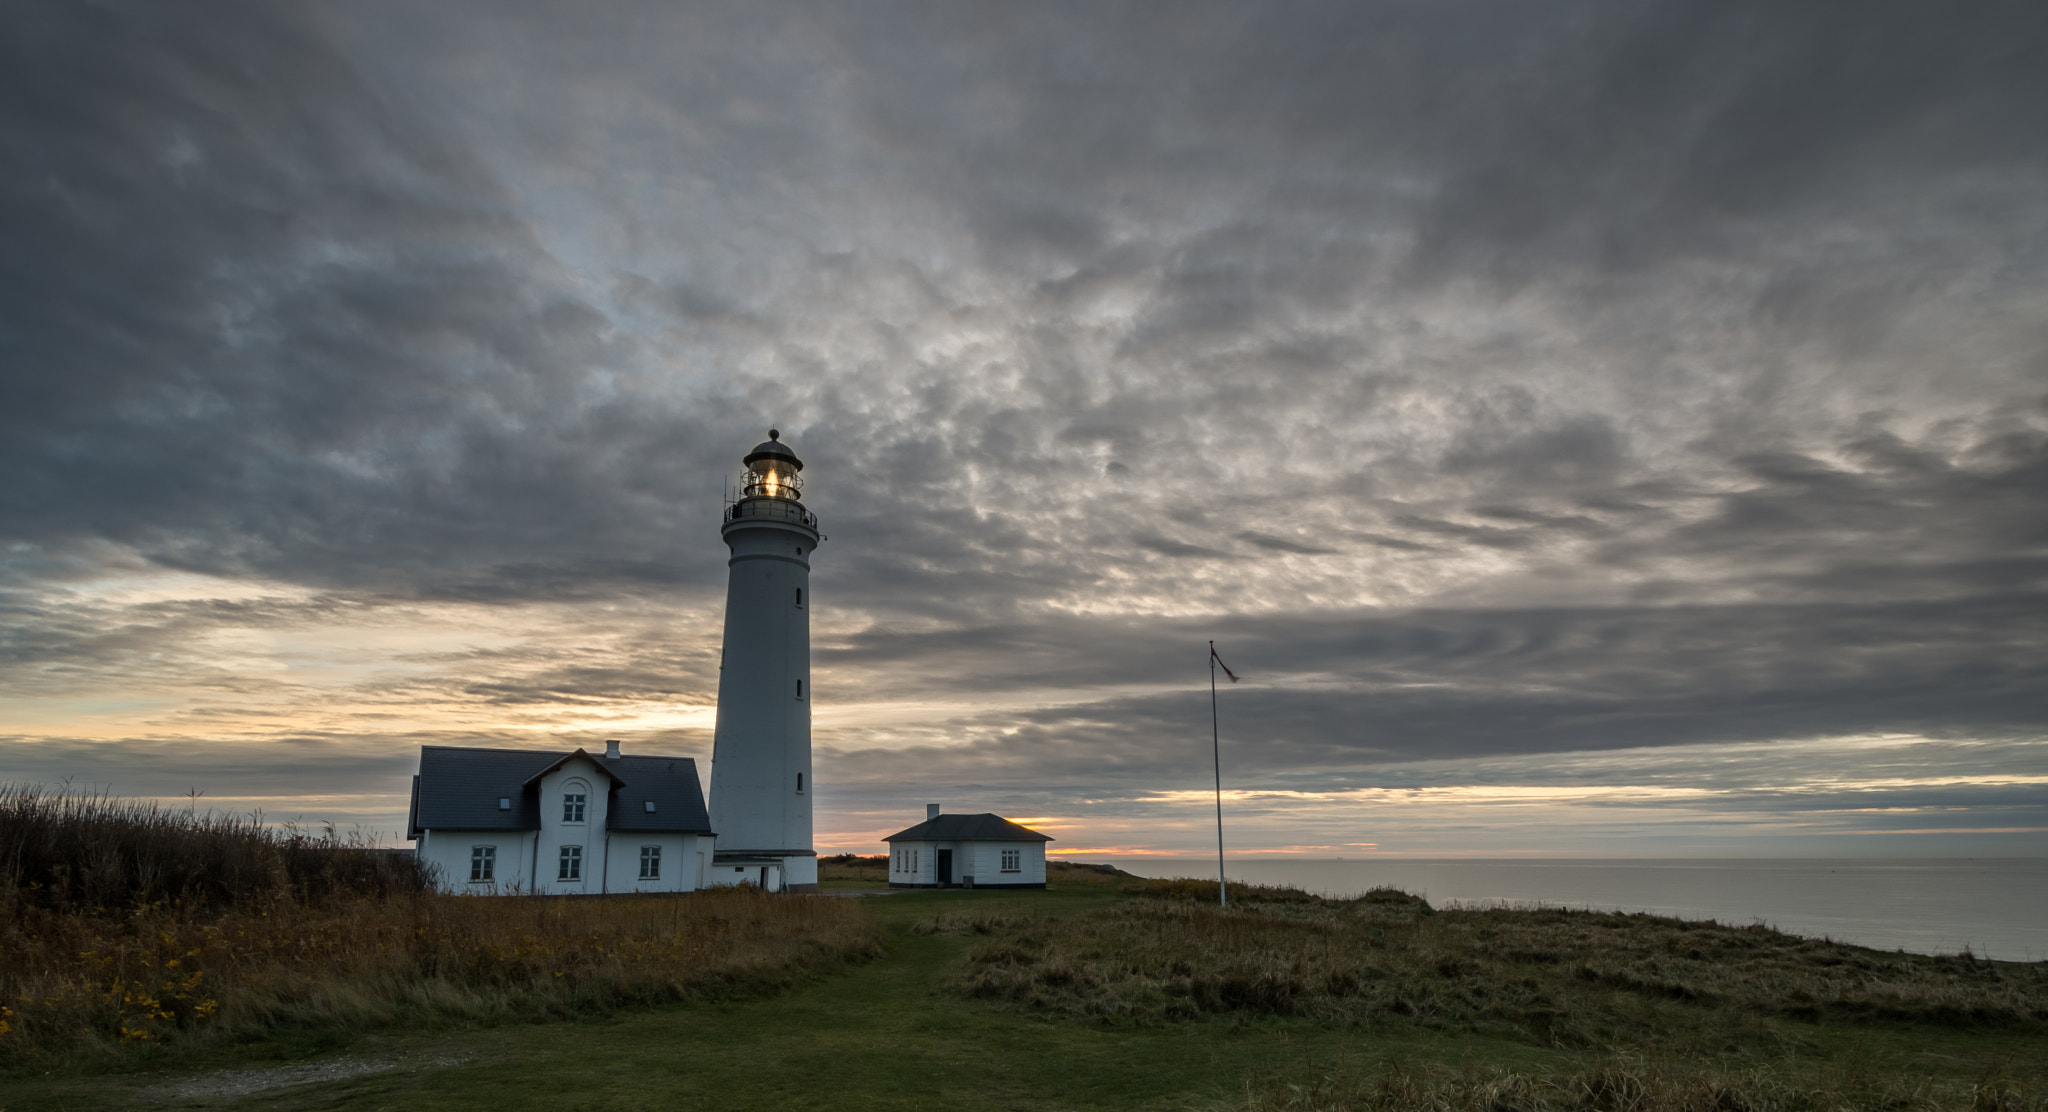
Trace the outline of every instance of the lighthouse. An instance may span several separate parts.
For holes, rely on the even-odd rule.
[[[725,510],[720,533],[731,552],[708,812],[717,840],[710,883],[752,883],[771,889],[815,890],[818,877],[813,832],[808,614],[810,557],[821,538],[816,517],[801,502],[800,460],[774,430],[745,457],[740,498]]]

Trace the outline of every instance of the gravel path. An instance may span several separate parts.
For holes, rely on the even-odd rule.
[[[396,1068],[396,1062],[341,1058],[324,1062],[291,1065],[255,1070],[232,1070],[202,1075],[165,1085],[161,1091],[176,1097],[238,1097],[265,1090],[304,1083],[334,1081]]]

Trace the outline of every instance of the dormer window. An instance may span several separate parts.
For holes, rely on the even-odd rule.
[[[502,811],[511,811],[511,799],[508,797],[500,797],[498,801],[498,810]]]
[[[653,800],[644,801],[644,811],[651,814],[656,812],[656,804]]]
[[[583,793],[565,793],[563,797],[563,822],[579,824],[585,822],[585,812],[587,796]]]

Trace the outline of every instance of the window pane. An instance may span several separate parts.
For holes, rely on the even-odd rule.
[[[640,879],[646,880],[659,879],[661,846],[642,846],[640,850]]]
[[[582,850],[581,846],[563,846],[560,850],[558,873],[558,880],[563,881],[580,880],[580,869]]]
[[[584,821],[584,817],[586,798],[585,794],[577,793],[565,793],[563,798],[564,804],[563,822],[568,823],[579,823]]]

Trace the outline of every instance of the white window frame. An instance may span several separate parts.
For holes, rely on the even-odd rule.
[[[560,847],[558,855],[558,882],[582,881],[581,868],[583,853],[583,847],[579,845],[567,845]]]
[[[641,845],[640,850],[640,867],[639,880],[660,880],[661,845]]]
[[[469,883],[494,883],[496,845],[473,845],[472,848]]]
[[[586,821],[588,792],[572,792],[564,791],[563,796],[563,817],[562,821],[564,825],[583,825]]]
[[[1021,872],[1022,856],[1021,849],[1003,849],[1001,853],[1001,872],[1007,873],[1014,872]]]

